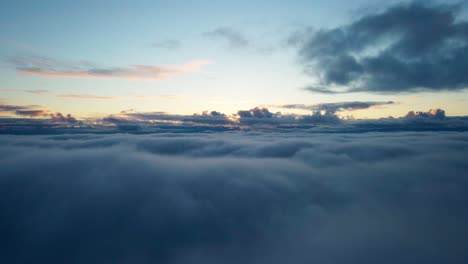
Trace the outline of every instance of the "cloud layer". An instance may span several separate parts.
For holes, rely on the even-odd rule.
[[[186,115],[179,115],[162,112],[138,112],[133,110],[125,111],[102,118],[86,118],[81,121],[70,115],[55,114],[48,110],[35,106],[0,105],[0,112],[20,117],[28,115],[29,119],[19,118],[0,118],[0,134],[46,134],[69,133],[118,133],[122,132],[144,134],[174,132],[189,133],[187,132],[230,131],[241,130],[285,132],[300,131],[311,133],[357,133],[378,131],[382,132],[401,131],[468,131],[468,117],[464,116],[454,117],[447,117],[443,109],[431,109],[427,111],[410,111],[404,116],[396,118],[391,117],[376,119],[354,119],[351,115],[345,118],[337,115],[339,111],[350,111],[384,105],[393,104],[393,101],[383,102],[349,102],[331,103],[312,105],[285,105],[276,107],[312,110],[312,114],[304,115],[273,113],[265,107],[258,107],[248,110],[239,110],[236,114],[228,115],[215,111],[205,111],[200,114]]]
[[[305,134],[301,133],[271,134],[250,133],[125,135],[0,136],[0,209],[3,213],[0,219],[0,262],[5,263],[255,263],[462,263],[467,263],[468,221],[467,163],[468,137],[465,133],[430,133]]]
[[[468,22],[458,16],[457,11],[461,5],[432,4],[421,1],[415,1],[408,4],[401,4],[390,8],[380,13],[365,16],[347,25],[332,29],[325,29],[312,33],[308,32],[306,36],[300,36],[304,39],[299,53],[301,60],[308,72],[317,78],[318,82],[306,88],[311,91],[325,93],[356,92],[366,91],[375,92],[389,92],[393,93],[423,91],[460,90],[468,87],[468,78],[466,72],[468,65]]]

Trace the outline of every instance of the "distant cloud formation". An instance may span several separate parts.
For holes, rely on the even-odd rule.
[[[88,63],[71,63],[61,62],[54,59],[42,57],[24,57],[13,57],[8,61],[20,72],[27,75],[34,75],[55,78],[109,78],[143,80],[156,80],[179,75],[199,70],[203,66],[209,63],[207,60],[196,60],[182,64],[174,65],[162,65],[158,66],[150,65],[135,65],[124,67],[100,67],[92,65]]]
[[[48,111],[46,110],[42,110],[24,109],[20,109],[15,111],[15,115],[21,116],[36,117],[46,116],[48,115]]]
[[[48,110],[45,110],[42,106],[32,105],[25,105],[19,106],[21,105],[16,105],[0,104],[0,113],[7,113],[14,114],[20,116],[24,116],[35,117],[48,115]]]
[[[29,105],[24,106],[0,104],[0,113],[6,113],[11,114],[22,117],[39,118],[49,119],[53,123],[60,122],[58,123],[76,124],[81,123],[77,119],[70,114],[64,115],[60,112],[54,113],[47,109],[41,106],[34,105],[28,106]],[[0,120],[0,132],[5,124],[3,124]]]
[[[429,117],[433,118],[444,119],[445,117],[445,111],[441,109],[430,109],[430,110],[426,112],[422,112],[418,111],[417,112],[411,111],[404,117],[408,118],[424,118]]]
[[[128,112],[124,111],[117,115],[112,115],[101,120],[105,123],[110,123],[116,125],[119,130],[126,131],[128,130],[133,131],[144,131],[146,128],[151,127],[159,129],[186,128],[189,130],[193,128],[198,128],[202,130],[205,128],[216,128],[216,127],[229,129],[235,123],[226,116],[226,115],[216,111],[205,111],[201,114],[185,115],[178,115],[161,112],[133,112],[135,111]]]
[[[468,136],[464,133],[395,133],[333,134],[232,132],[228,133],[169,133],[154,135],[129,135],[72,134],[31,136],[0,135],[0,234],[0,263],[77,263],[198,264],[215,263],[276,264],[293,263],[297,264],[324,263],[394,264],[435,263],[465,264],[468,260],[467,243],[468,201],[467,176]]]
[[[239,110],[237,114],[242,118],[271,118],[273,117],[273,113],[271,113],[267,108],[263,108],[257,107],[250,110]]]
[[[289,109],[297,109],[315,111],[325,111],[329,112],[334,113],[338,111],[350,111],[366,109],[376,106],[391,105],[395,103],[393,101],[379,102],[367,102],[355,101],[353,102],[349,102],[327,103],[311,105],[299,104],[275,105],[275,107]]]
[[[52,120],[54,121],[63,122],[65,123],[74,124],[78,123],[78,120],[70,114],[64,115],[58,112],[54,114],[52,113],[49,115]]]
[[[353,101],[348,102],[327,103],[311,105],[298,104],[280,105],[271,105],[276,108],[311,110],[310,114],[297,114],[277,112],[271,112],[267,107],[256,107],[249,110],[240,110],[236,113],[229,115],[216,111],[206,111],[189,115],[181,115],[162,112],[141,112],[133,110],[124,111],[101,118],[86,118],[79,120],[72,116],[55,113],[40,106],[0,105],[0,113],[6,113],[8,117],[0,118],[0,134],[41,134],[70,132],[69,127],[73,126],[74,133],[119,133],[123,132],[148,134],[155,133],[176,132],[189,133],[215,131],[259,131],[282,132],[301,131],[313,133],[323,133],[327,132],[340,133],[350,133],[379,131],[383,132],[398,131],[468,131],[468,116],[452,117],[447,117],[443,109],[431,109],[427,112],[421,111],[409,111],[405,116],[374,119],[355,119],[351,116],[340,116],[341,111],[352,111],[394,104],[393,101]],[[48,123],[55,125],[54,130],[49,130]],[[26,120],[20,120],[19,117],[30,117]],[[62,125],[58,126],[61,121]]]
[[[457,5],[428,3],[421,1],[396,5],[380,13],[365,16],[347,25],[332,29],[324,29],[292,38],[293,44],[301,43],[299,53],[300,59],[307,71],[319,81],[305,88],[313,92],[324,93],[363,92],[392,93],[407,92],[453,90],[460,90],[468,88],[468,22],[457,15],[461,4]]]
[[[250,41],[248,40],[246,36],[245,36],[237,30],[231,27],[220,27],[208,32],[205,32],[203,35],[208,38],[213,39],[223,40],[227,42],[228,45],[232,48],[244,48],[249,46],[250,45]]]

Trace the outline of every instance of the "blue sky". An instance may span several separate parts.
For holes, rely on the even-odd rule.
[[[352,112],[356,117],[376,117],[403,114],[410,110],[427,110],[431,108],[444,108],[448,115],[467,115],[468,111],[464,106],[468,98],[466,90],[447,92],[392,93],[324,94],[308,92],[303,90],[311,81],[311,76],[305,73],[299,62],[297,47],[286,44],[288,37],[307,28],[317,30],[339,27],[368,14],[379,12],[401,1],[370,1],[366,0],[346,1],[329,0],[325,1],[175,1],[1,1],[0,6],[0,56],[1,102],[5,104],[26,105],[40,105],[56,111],[72,113],[78,116],[100,116],[128,109],[135,109],[139,111],[162,111],[181,114],[188,114],[205,110],[216,110],[229,114],[253,107],[296,103],[309,104],[349,101],[395,101],[399,104],[376,109]],[[136,65],[159,66],[171,65],[178,68],[196,61],[205,61],[209,63],[168,77],[155,80],[140,80],[120,78],[74,78],[24,74],[11,64],[12,59],[17,57],[46,59],[60,65],[73,65],[109,68],[121,67],[126,68]],[[57,95],[84,95],[88,98],[57,97]],[[229,32],[221,36],[212,33],[219,29]],[[229,36],[245,41],[233,43]],[[103,100],[96,97],[112,97],[112,100]],[[28,93],[39,90],[43,93]],[[457,1],[442,1],[448,3]]]

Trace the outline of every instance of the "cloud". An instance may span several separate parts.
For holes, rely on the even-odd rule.
[[[235,114],[229,115],[216,111],[204,111],[200,114],[184,115],[172,114],[164,112],[141,112],[133,110],[124,111],[102,118],[88,118],[78,121],[71,115],[67,116],[59,113],[55,114],[51,111],[39,106],[0,105],[0,112],[6,113],[10,116],[27,116],[31,119],[20,121],[16,118],[0,118],[0,134],[36,134],[77,133],[119,133],[123,132],[140,134],[167,133],[175,132],[182,133],[200,133],[205,132],[248,131],[281,132],[304,131],[310,133],[357,133],[377,131],[385,132],[396,131],[468,131],[468,117],[464,116],[454,117],[445,115],[445,111],[441,109],[431,109],[427,112],[421,111],[410,111],[406,116],[375,119],[355,119],[351,117],[341,117],[337,114],[342,111],[351,111],[386,105],[395,104],[391,101],[373,102],[352,101],[348,102],[328,103],[312,105],[296,104],[272,106],[288,109],[303,109],[312,111],[312,113],[304,115],[277,112],[275,113],[264,107],[256,107],[249,110],[240,110]],[[55,125],[53,129],[47,123]]]
[[[13,114],[17,116],[25,116],[33,118],[46,118],[53,123],[58,123],[77,124],[81,123],[77,119],[70,114],[64,115],[62,113],[58,112],[54,114],[49,110],[41,106],[33,105],[20,106],[18,105],[10,105],[0,104],[0,113],[4,112],[5,113]],[[6,124],[2,124],[0,121],[0,131],[6,126],[7,128],[10,119],[8,118]],[[35,119],[31,123],[37,122]]]
[[[160,48],[170,50],[178,49],[181,45],[180,41],[171,39],[169,40],[167,40],[153,43],[152,46],[156,48]]]
[[[213,29],[215,30],[209,32],[205,32],[203,35],[206,37],[211,39],[222,40],[226,41],[230,47],[235,48],[244,48],[250,46],[250,41],[243,34],[236,30],[230,27],[220,27],[216,29]]]
[[[40,96],[47,96],[60,98],[77,99],[81,99],[104,100],[176,100],[180,98],[180,96],[172,95],[168,94],[156,95],[136,95],[136,94],[125,96],[105,96],[93,94],[57,94],[51,93],[47,90],[30,90],[24,91],[26,90],[4,89],[0,89],[0,91],[9,92],[20,92],[29,93]]]
[[[1,112],[8,113],[12,113],[19,116],[28,116],[32,117],[43,116],[48,114],[48,110],[42,109],[40,108],[44,108],[42,106],[32,105],[24,105],[26,106],[14,105],[0,104],[0,114]]]
[[[410,111],[407,115],[397,118],[392,117],[376,119],[347,119],[337,116],[338,111],[350,111],[384,105],[393,104],[392,100],[385,102],[346,102],[311,105],[285,105],[286,108],[300,108],[312,110],[311,115],[282,114],[281,112],[273,113],[265,107],[256,107],[249,110],[240,110],[235,114],[230,116],[214,111],[205,111],[201,114],[185,115],[176,115],[163,112],[137,112],[133,111],[125,112],[103,119],[104,122],[114,124],[123,130],[128,129],[142,133],[151,133],[170,132],[175,130],[191,132],[244,130],[280,132],[291,131],[307,131],[313,133],[332,132],[351,133],[375,131],[389,132],[394,131],[468,131],[468,117],[446,117],[443,109],[432,109],[426,112],[418,111]]]
[[[124,130],[128,129],[135,130],[135,129],[139,130],[145,126],[165,128],[169,125],[169,128],[179,127],[184,128],[199,128],[203,130],[207,127],[224,127],[228,128],[235,124],[233,121],[229,119],[226,115],[216,111],[205,111],[201,114],[185,115],[180,115],[170,114],[163,112],[125,112],[125,111],[117,115],[113,115],[103,119],[106,122],[116,124],[120,129]]]
[[[118,99],[117,97],[109,96],[102,96],[86,94],[57,94],[56,97],[63,98],[82,99],[88,99],[107,100],[114,100]]]
[[[58,112],[57,113],[49,115],[52,120],[54,121],[67,123],[72,124],[74,124],[78,123],[78,120],[70,114],[67,114],[66,116]]]
[[[404,117],[409,118],[430,118],[445,119],[445,111],[441,109],[431,109],[427,112],[422,112],[418,111],[418,112],[411,111]]]
[[[10,63],[20,72],[27,75],[35,75],[54,78],[110,78],[144,80],[156,80],[179,75],[199,70],[203,66],[209,63],[207,60],[195,60],[184,64],[155,66],[153,65],[135,65],[124,67],[98,67],[85,63],[70,63],[60,62],[54,59],[39,57],[15,57],[10,59]]]
[[[319,30],[313,33],[308,33],[299,51],[301,61],[308,72],[319,81],[305,89],[315,92],[335,93],[350,92],[368,92],[391,93],[427,91],[460,90],[468,88],[468,78],[465,70],[468,66],[468,22],[457,15],[460,5],[438,4],[426,3],[421,0],[391,7],[383,12],[364,16],[347,25],[336,28]]]
[[[44,95],[50,93],[46,90],[30,90],[26,92],[34,94],[39,95]],[[16,90],[11,90],[16,92],[18,91]]]
[[[11,105],[1,104],[0,107],[0,111],[4,112],[20,110],[23,110],[28,108],[27,106],[23,106]]]
[[[272,113],[266,108],[254,107],[256,108],[254,108],[250,110],[240,110],[238,111],[238,115],[242,118],[271,118],[273,117],[273,113]]]
[[[176,100],[180,97],[173,95],[139,95],[117,96],[102,96],[90,94],[49,94],[50,96],[54,96],[59,98],[80,99],[106,100]]]
[[[48,115],[48,111],[46,110],[37,110],[25,109],[23,110],[17,110],[15,111],[15,115],[21,116],[38,117],[44,116]]]
[[[350,102],[326,103],[313,105],[297,104],[277,105],[274,107],[289,109],[297,109],[315,111],[325,111],[333,113],[340,111],[350,111],[366,109],[376,106],[389,105],[394,104],[394,101],[378,102],[371,102],[355,101]]]
[[[0,136],[0,210],[4,213],[0,219],[0,262],[5,263],[182,263],[356,263],[466,263],[468,256],[466,251],[468,214],[466,207],[468,196],[466,185],[468,138],[466,133],[370,133],[364,134],[247,133],[131,135],[125,134],[108,135],[70,134],[47,136]]]

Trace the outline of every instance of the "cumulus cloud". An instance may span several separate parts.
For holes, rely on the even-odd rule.
[[[307,39],[300,48],[299,55],[308,72],[314,75],[319,81],[306,89],[316,92],[334,93],[367,91],[374,92],[404,92],[454,90],[460,90],[468,87],[468,78],[465,70],[468,66],[468,22],[459,16],[457,11],[461,5],[438,4],[415,1],[414,2],[397,5],[377,14],[366,15],[349,24],[338,28],[318,30],[303,37]]]
[[[63,122],[71,124],[75,124],[78,123],[78,120],[70,114],[64,115],[58,112],[57,113],[49,115],[52,120],[54,121]]]
[[[273,117],[273,113],[272,113],[266,108],[255,107],[255,108],[248,110],[239,110],[237,114],[242,118],[271,118]]]
[[[441,109],[430,109],[430,110],[426,112],[422,112],[418,111],[417,112],[411,111],[404,117],[408,118],[416,118],[427,117],[440,119],[444,119],[445,117],[445,111]]]
[[[29,75],[35,75],[54,78],[115,78],[124,79],[147,80],[157,80],[199,70],[203,66],[209,63],[207,60],[195,60],[183,64],[173,65],[135,65],[123,67],[101,67],[95,66],[89,63],[75,62],[71,63],[67,62],[61,62],[54,59],[42,57],[24,57],[14,57],[10,59],[10,63],[20,72]]]
[[[249,133],[131,135],[126,134],[110,135],[72,134],[49,136],[0,136],[0,210],[4,213],[0,219],[0,262],[5,263],[175,263],[397,263],[466,263],[468,256],[466,250],[468,213],[465,208],[468,198],[466,172],[468,168],[466,161],[468,138],[466,133],[431,133],[369,133],[363,134]]]

